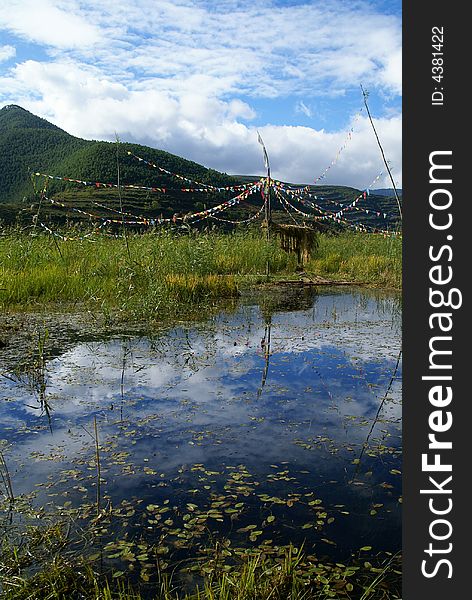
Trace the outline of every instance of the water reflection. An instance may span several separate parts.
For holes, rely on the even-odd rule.
[[[312,290],[284,291],[245,300],[234,313],[222,312],[208,323],[177,326],[152,337],[124,337],[78,345],[44,365],[43,402],[47,402],[51,428],[31,402],[31,389],[18,377],[1,381],[0,435],[8,444],[6,450],[16,494],[35,492],[38,503],[93,502],[95,487],[93,424],[95,417],[99,427],[104,498],[109,506],[133,505],[125,529],[181,549],[205,535],[228,537],[236,544],[305,542],[306,547],[342,557],[367,543],[379,549],[398,550],[400,543],[401,360],[400,355],[400,312],[396,295],[349,291],[316,293]],[[195,513],[206,517],[205,534],[198,519],[193,529],[185,528]],[[149,506],[167,508],[166,519],[156,518]]]

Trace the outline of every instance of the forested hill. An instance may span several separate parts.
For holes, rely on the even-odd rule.
[[[16,105],[11,105],[0,109],[0,202],[16,203],[25,198],[30,199],[34,193],[29,173],[37,171],[59,176],[92,181],[117,182],[117,149],[119,156],[122,181],[128,184],[134,184],[163,187],[170,184],[167,178],[155,169],[145,168],[142,164],[128,156],[127,151],[140,155],[172,172],[184,175],[202,182],[222,186],[234,184],[234,179],[229,176],[166,152],[135,144],[118,144],[110,142],[84,140],[71,135],[45,120]],[[55,184],[52,191],[58,191],[61,184]]]
[[[47,196],[57,204],[42,203],[41,214],[46,221],[62,223],[67,220],[84,221],[84,215],[98,219],[110,217],[110,210],[117,210],[121,205],[125,211],[148,218],[170,217],[177,213],[187,214],[217,205],[235,195],[231,190],[221,193],[205,192],[187,193],[182,188],[195,187],[189,183],[145,164],[128,155],[130,152],[160,166],[171,173],[186,177],[193,181],[224,187],[259,179],[259,176],[230,176],[164,151],[136,144],[84,140],[73,136],[56,126],[16,105],[11,105],[0,109],[0,223],[29,222],[36,213],[39,197],[38,190],[46,180],[41,177],[31,177],[35,172],[91,182],[117,183],[117,156],[119,167],[121,184],[165,188],[165,192],[122,189],[88,186],[56,180],[48,180]],[[348,218],[351,223],[362,223],[381,228],[397,226],[398,212],[395,197],[372,193],[363,199],[360,211],[351,211]],[[316,186],[309,187],[318,205],[332,213],[350,205],[361,192],[353,188],[342,186]],[[226,218],[243,220],[257,211],[261,203],[260,195],[256,195],[225,213]],[[305,218],[299,213],[288,215],[286,208],[275,200],[272,214],[276,222]],[[96,202],[108,205],[100,208]],[[301,204],[297,209],[306,210]]]
[[[75,138],[47,121],[36,116],[18,106],[12,105],[0,109],[0,202],[12,202],[19,201],[25,196],[31,195],[32,189],[29,173],[29,169],[47,169],[68,157],[73,153],[86,146],[88,142]]]

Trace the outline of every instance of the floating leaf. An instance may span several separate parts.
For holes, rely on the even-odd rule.
[[[124,572],[122,571],[115,571],[112,576],[113,578],[117,578],[123,576],[124,574]]]
[[[257,528],[257,525],[252,525],[252,524],[245,527],[238,529],[237,531],[241,533],[247,532]]]

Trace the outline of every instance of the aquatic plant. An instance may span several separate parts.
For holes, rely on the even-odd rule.
[[[326,600],[330,598],[341,600],[399,600],[401,596],[400,559],[399,555],[391,555],[379,561],[377,568],[370,563],[357,561],[347,565],[322,563],[314,557],[307,557],[301,550],[291,546],[284,548],[276,560],[259,551],[247,554],[236,563],[225,560],[218,548],[208,548],[208,560],[195,564],[204,577],[191,584],[178,580],[171,569],[162,570],[156,561],[151,583],[133,584],[122,571],[99,573],[96,564],[84,557],[61,552],[67,545],[67,532],[58,524],[46,528],[31,528],[29,542],[24,546],[16,547],[4,542],[0,552],[0,589],[5,600],[25,600],[29,599],[68,600],[79,598],[94,600],[141,600],[145,598],[156,600]],[[41,566],[31,571],[32,567],[42,554]]]

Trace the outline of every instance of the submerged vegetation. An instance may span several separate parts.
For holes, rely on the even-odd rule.
[[[289,421],[285,421],[286,390],[283,378],[264,399],[269,367],[272,311],[263,312],[265,333],[261,343],[256,323],[254,361],[264,358],[266,367],[255,405],[250,402],[251,387],[235,378],[235,397],[222,394],[222,383],[210,378],[215,411],[199,402],[197,382],[190,391],[176,389],[177,405],[167,388],[152,389],[158,399],[125,393],[126,369],[145,374],[145,365],[128,365],[132,354],[124,340],[119,385],[107,401],[85,407],[85,445],[56,482],[34,483],[52,499],[36,509],[16,490],[10,476],[10,458],[0,445],[0,525],[3,537],[0,547],[0,595],[7,600],[116,600],[398,600],[401,596],[401,557],[394,552],[382,552],[354,541],[350,558],[336,560],[328,551],[336,544],[325,530],[342,524],[349,513],[344,503],[334,504],[315,496],[308,471],[294,460],[295,472],[287,461],[268,467],[270,473],[256,475],[239,463],[237,446],[218,467],[174,465],[172,474],[163,473],[167,439],[173,448],[197,447],[196,458],[203,447],[215,448],[219,458],[242,437],[247,447],[252,434],[260,445],[268,422],[294,433],[287,443],[298,452],[333,455],[353,473],[352,486],[369,490],[368,519],[386,521],[402,501],[390,492],[399,473],[400,448],[388,444],[388,430],[337,446],[322,427],[312,432],[306,403],[292,402]],[[5,310],[35,311],[53,307],[86,310],[120,320],[169,321],[199,315],[203,306],[216,306],[220,299],[237,297],[241,289],[277,280],[346,281],[399,289],[401,285],[401,239],[356,233],[320,234],[307,263],[301,269],[294,254],[286,253],[275,236],[268,243],[258,228],[230,233],[184,231],[161,231],[124,237],[73,230],[54,236],[38,231],[5,230],[0,236],[0,306]],[[47,330],[36,338],[28,371],[0,373],[13,385],[27,384],[52,435],[52,419],[61,431],[61,403],[72,399],[48,393]],[[316,418],[320,426],[323,410],[331,411],[335,402],[349,406],[361,378],[376,400],[375,377],[343,365],[344,378],[352,377],[356,387],[346,389],[346,398],[331,395],[328,376],[321,377],[318,369],[331,364],[323,348],[314,359],[303,346],[304,366],[314,364],[311,381],[300,382],[303,398],[317,399]],[[176,358],[171,371],[189,378],[216,352],[214,337],[205,352],[193,352],[191,336],[185,331],[186,351],[176,338]],[[167,418],[179,425],[178,434],[166,429],[152,469],[147,454],[142,466],[131,462],[134,445],[141,447],[138,432],[152,440],[159,440]],[[131,485],[143,475],[153,484],[120,501],[113,496],[112,483],[118,476]],[[240,369],[244,337],[235,330],[226,346],[237,350],[234,368]],[[342,415],[343,426],[370,427],[370,416]],[[211,414],[224,414],[221,408],[229,409],[229,421],[212,431]],[[40,424],[22,428],[21,435],[40,434]],[[372,478],[379,456],[386,473]],[[307,334],[303,326],[292,338],[306,342]],[[263,413],[268,401],[281,413]],[[297,422],[293,404],[307,413]],[[386,427],[386,422],[377,415],[372,426]],[[315,531],[318,545],[303,542]],[[230,412],[238,404],[245,406],[241,414]],[[140,401],[152,412],[140,414]],[[293,383],[289,394],[291,403],[297,388]],[[323,327],[318,322],[317,349]],[[151,488],[158,495],[145,500]],[[51,460],[46,450],[40,460]],[[170,401],[171,417],[164,411]],[[337,482],[328,475],[330,487]],[[320,472],[315,487],[321,487]]]
[[[266,243],[258,230],[228,234],[191,232],[178,235],[168,232],[128,235],[126,240],[101,234],[62,239],[41,233],[33,236],[13,231],[4,233],[0,238],[0,304],[3,308],[32,309],[49,304],[84,304],[91,309],[112,312],[130,317],[160,320],[164,317],[181,316],[189,312],[195,304],[236,296],[240,286],[267,281],[265,275],[267,262],[272,276],[295,276],[297,272],[296,256],[282,251],[276,238]],[[335,281],[341,279],[396,288],[401,287],[401,243],[399,239],[374,235],[345,233],[333,236],[320,235],[318,247],[305,267],[306,274],[327,277]]]
[[[233,551],[229,543],[206,549],[207,559],[189,564],[177,574],[164,563],[158,547],[142,549],[137,561],[143,561],[143,555],[151,564],[144,580],[137,586],[123,571],[103,570],[99,557],[85,558],[70,550],[69,526],[59,522],[45,526],[31,526],[26,529],[21,543],[12,544],[5,539],[0,548],[0,590],[5,600],[72,600],[82,598],[93,600],[333,600],[398,600],[401,596],[401,556],[388,553],[376,560],[374,565],[359,556],[348,563],[327,564],[291,545],[280,549],[276,556],[271,556],[260,549]],[[187,580],[181,574],[187,572]]]
[[[340,564],[329,567],[311,565],[312,578],[302,569],[307,566],[302,555],[293,555],[288,550],[282,560],[272,561],[260,554],[248,558],[238,567],[225,572],[223,565],[200,585],[195,587],[194,591],[180,592],[170,576],[161,575],[155,586],[142,594],[131,585],[118,579],[99,577],[90,564],[73,564],[58,558],[44,569],[28,579],[17,576],[6,583],[4,600],[27,600],[31,599],[70,600],[77,598],[85,598],[96,600],[195,600],[317,600],[358,598],[364,600],[395,600],[401,597],[400,571],[393,573],[391,562],[387,561],[384,567],[377,568],[371,567],[358,571],[359,567],[350,568]],[[320,575],[313,575],[317,570]]]
[[[127,337],[109,342],[85,342],[63,359],[51,360],[47,351],[48,331],[34,340],[32,369],[21,376],[9,370],[3,383],[10,401],[1,403],[0,488],[0,595],[7,600],[45,599],[56,600],[334,600],[397,600],[401,595],[401,558],[397,553],[397,522],[401,508],[398,385],[387,399],[397,372],[392,353],[398,343],[398,331],[390,325],[395,309],[394,295],[375,291],[353,294],[352,306],[345,305],[350,293],[302,295],[293,315],[285,313],[278,289],[271,308],[264,305],[270,292],[263,291],[258,311],[243,305],[238,315],[224,313],[207,326],[179,326],[163,330],[147,341]],[[387,360],[370,359],[369,346],[380,347],[383,342]],[[290,364],[305,372],[293,379]],[[264,351],[259,342],[264,329]]]

